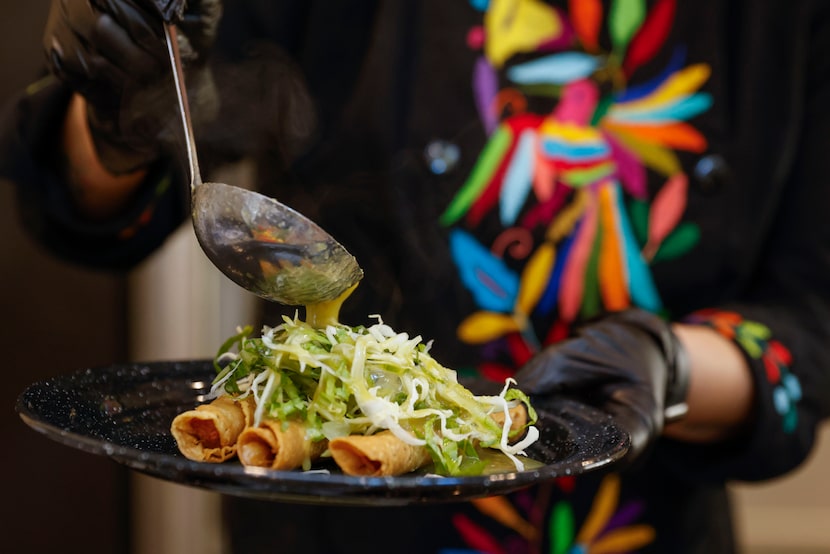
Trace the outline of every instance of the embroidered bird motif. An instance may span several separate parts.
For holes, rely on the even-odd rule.
[[[457,335],[466,342],[482,344],[517,333],[529,348],[560,338],[577,318],[635,305],[654,312],[663,307],[648,265],[656,258],[687,249],[697,241],[697,227],[680,221],[686,207],[688,181],[675,150],[702,152],[707,146],[705,138],[687,121],[711,107],[711,96],[698,90],[710,76],[707,64],[685,66],[685,52],[679,48],[661,73],[643,84],[627,86],[638,67],[652,59],[667,38],[675,8],[674,0],[660,0],[647,12],[644,2],[628,1],[629,9],[610,12],[607,18],[612,50],[603,53],[598,36],[603,13],[596,2],[570,2],[571,20],[559,10],[533,0],[493,0],[486,5],[485,24],[478,34],[483,52],[474,69],[473,88],[489,138],[469,176],[442,215],[441,224],[451,227],[450,248],[462,279],[481,309],[461,323]],[[504,231],[489,247],[479,243],[474,231],[494,213]],[[528,110],[528,97],[551,97],[554,106],[545,114]],[[541,332],[532,328],[532,315],[556,314],[553,326]],[[647,185],[649,171],[663,178],[663,185],[650,197]],[[522,249],[524,259],[505,257],[511,242],[531,245]],[[523,61],[531,50],[541,54],[530,60],[511,63],[517,53]],[[534,33],[523,35],[517,30],[531,24]],[[524,348],[514,354],[527,356]]]

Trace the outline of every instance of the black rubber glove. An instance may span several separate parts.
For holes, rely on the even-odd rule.
[[[163,21],[175,22],[179,29],[180,45],[194,116],[210,114],[216,108],[211,76],[204,62],[213,41],[221,12],[221,0],[190,0],[185,4],[185,0],[53,0],[45,30],[43,42],[49,68],[54,74],[86,99],[89,123],[96,149],[104,165],[115,173],[126,173],[149,163],[159,157],[161,148],[172,142],[181,124],[177,117],[177,103],[163,27]]]
[[[187,0],[144,0],[145,4],[149,3],[153,7],[154,7],[162,18],[164,22],[170,23],[179,21],[183,18],[185,7]]]
[[[686,353],[667,322],[648,312],[634,309],[607,315],[580,328],[575,337],[545,348],[514,375],[519,388],[530,395],[559,394],[576,398],[611,414],[620,427],[631,436],[631,446],[627,459],[632,462],[645,451],[660,434],[667,419],[674,419],[685,413],[685,399],[688,388],[689,364]]]

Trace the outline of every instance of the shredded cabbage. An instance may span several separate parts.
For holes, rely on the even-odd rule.
[[[377,323],[370,326],[351,327],[339,324],[317,329],[295,317],[284,317],[281,326],[263,328],[261,338],[252,338],[252,327],[245,327],[223,344],[214,360],[217,372],[211,391],[214,396],[226,393],[240,399],[253,394],[256,404],[255,425],[265,418],[283,420],[297,417],[306,422],[309,439],[314,441],[352,434],[370,434],[386,428],[407,444],[426,446],[433,459],[436,473],[447,475],[479,474],[484,466],[476,451],[476,446],[499,450],[512,460],[517,469],[522,470],[524,450],[539,438],[535,426],[536,415],[526,395],[511,386],[516,382],[509,379],[500,394],[495,396],[476,396],[457,381],[456,372],[441,365],[429,353],[430,344],[423,343],[420,337],[411,338],[405,333],[397,333],[376,315]],[[520,402],[526,405],[529,420],[523,429],[510,433],[512,422],[508,410]],[[497,423],[491,415],[498,412],[504,413],[504,423]],[[511,445],[509,438],[523,435],[521,440]]]

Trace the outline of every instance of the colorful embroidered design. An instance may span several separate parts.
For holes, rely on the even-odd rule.
[[[549,539],[548,552],[552,554],[620,553],[633,552],[653,542],[656,531],[649,525],[635,523],[644,511],[644,504],[639,501],[631,501],[620,505],[620,477],[616,474],[608,474],[601,482],[588,515],[577,533],[574,514],[568,502],[560,501],[553,506],[547,523]],[[516,535],[511,544],[503,544],[489,531],[462,514],[456,514],[453,523],[472,550],[459,550],[443,549],[440,554],[482,553],[495,554],[537,551],[539,547],[530,548],[539,542],[538,530],[540,526],[534,523],[534,508],[532,502],[527,502],[529,516],[522,515],[516,506],[503,497],[493,497],[473,501],[473,505],[482,513],[504,526],[515,531]]]
[[[473,91],[489,139],[470,175],[442,214],[441,223],[450,228],[450,248],[461,278],[480,308],[461,323],[457,333],[462,341],[487,347],[486,373],[505,375],[543,345],[562,338],[576,319],[635,305],[655,312],[663,308],[648,265],[657,259],[682,255],[698,241],[697,227],[680,221],[685,210],[688,181],[674,150],[700,152],[706,148],[706,139],[686,121],[706,110],[711,104],[710,96],[697,90],[709,77],[709,67],[702,63],[683,68],[684,54],[680,49],[657,77],[632,87],[628,81],[664,44],[674,16],[675,0],[660,0],[648,11],[643,0],[616,0],[605,15],[599,2],[584,0],[569,1],[570,19],[560,10],[538,0],[478,0],[470,3],[484,12],[483,25],[468,32],[467,44],[483,52],[474,67]],[[663,176],[665,184],[649,200],[647,172]],[[604,21],[610,38],[610,51],[602,51],[599,36]]]
[[[744,319],[739,313],[711,309],[699,311],[686,318],[687,322],[708,325],[724,336],[735,342],[753,359],[760,360],[764,366],[766,378],[772,386],[773,402],[776,410],[781,417],[784,431],[790,433],[794,431],[798,421],[796,406],[802,396],[802,390],[798,378],[788,370],[793,360],[790,351],[780,342],[771,338],[772,334],[769,328],[762,324]]]
[[[623,553],[636,551],[654,541],[655,531],[652,526],[641,524],[633,524],[643,511],[644,505],[640,502],[631,502],[619,507],[620,480],[618,474],[611,474],[604,478],[594,499],[592,507],[578,534],[574,537],[573,515],[570,506],[563,502],[556,505],[551,518],[551,554]]]
[[[645,0],[612,0],[606,13],[600,0],[568,0],[568,14],[540,0],[468,0],[483,16],[483,23],[467,32],[467,46],[481,53],[473,68],[472,87],[477,109],[488,139],[474,167],[439,219],[449,230],[449,248],[461,278],[478,307],[456,330],[461,341],[480,346],[482,360],[477,369],[481,374],[501,382],[543,346],[565,338],[576,320],[634,305],[655,312],[664,309],[649,267],[655,261],[682,256],[700,240],[697,226],[681,220],[685,211],[688,182],[676,152],[704,152],[708,141],[688,121],[711,107],[711,97],[699,90],[711,75],[708,64],[685,65],[685,50],[678,47],[658,75],[642,75],[644,63],[653,62],[668,38],[675,14],[676,0],[657,0],[648,7]],[[635,523],[644,509],[642,502],[619,506],[619,477],[611,476],[602,482],[591,512],[576,534],[575,511],[569,504],[531,491],[474,503],[482,513],[514,532],[503,541],[468,517],[458,513],[452,522],[470,549],[443,552],[531,552],[543,528],[551,538],[550,553],[629,552],[653,542],[655,529]],[[664,182],[655,192],[648,189],[649,174]]]
[[[148,225],[151,221],[162,196],[164,196],[169,189],[172,181],[169,175],[165,175],[156,185],[153,192],[153,197],[138,217],[129,225],[120,230],[117,235],[119,240],[127,240],[133,238],[140,229]]]

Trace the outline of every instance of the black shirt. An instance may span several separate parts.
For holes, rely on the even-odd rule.
[[[589,545],[615,551],[712,553],[734,551],[726,482],[772,478],[798,466],[812,448],[815,429],[830,407],[827,340],[830,336],[830,230],[824,213],[830,204],[829,19],[823,2],[648,2],[643,11],[617,12],[607,2],[593,15],[582,0],[553,8],[535,1],[272,2],[251,0],[227,3],[213,62],[223,104],[219,118],[197,129],[206,169],[243,156],[256,160],[258,186],[315,219],[355,254],[367,275],[342,312],[343,323],[364,324],[368,314],[380,314],[393,328],[435,340],[432,353],[446,365],[500,380],[538,349],[566,335],[575,323],[602,311],[632,304],[715,328],[735,340],[748,357],[756,387],[755,419],[740,439],[702,447],[663,440],[635,467],[550,482],[487,506],[472,504],[403,508],[323,508],[227,499],[234,545],[239,552],[267,552],[580,552]],[[88,225],[75,214],[55,170],[53,138],[70,92],[49,79],[23,97],[6,118],[0,170],[15,182],[29,229],[59,256],[97,266],[128,268],[159,246],[185,215],[184,181],[175,164],[159,163],[131,209],[107,225]],[[281,307],[268,305],[262,319],[273,322]],[[570,207],[576,220],[563,223]],[[534,74],[534,62],[549,64]]]

